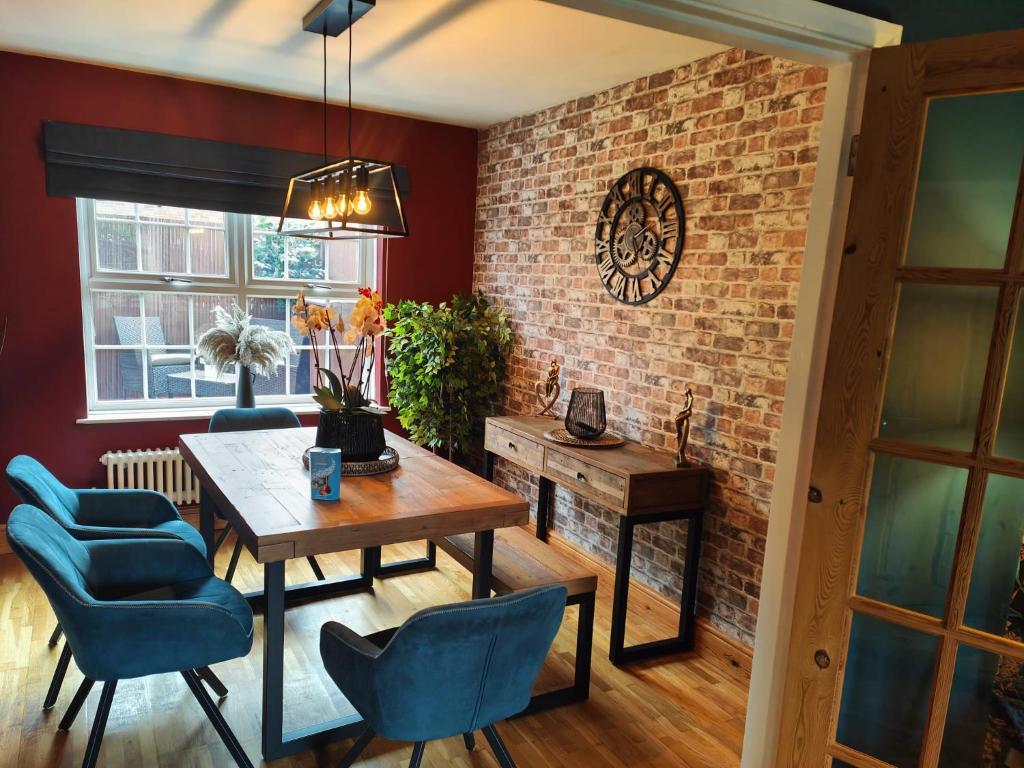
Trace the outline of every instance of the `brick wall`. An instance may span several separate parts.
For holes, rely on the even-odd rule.
[[[507,413],[533,413],[532,381],[543,378],[552,355],[562,363],[562,416],[572,385],[592,385],[605,389],[610,429],[659,449],[674,450],[674,419],[689,385],[696,395],[690,455],[714,468],[712,498],[705,529],[698,610],[717,626],[748,644],[753,640],[778,436],[826,79],[826,71],[735,49],[488,128],[480,133],[474,285],[508,310],[517,338],[503,404]],[[611,182],[630,168],[648,164],[664,170],[678,184],[686,209],[686,238],[681,262],[670,285],[649,304],[632,307],[615,302],[600,284],[595,267],[593,236],[600,204]],[[559,488],[552,505],[553,527],[574,543],[610,561],[614,559],[617,517]],[[634,574],[668,595],[679,595],[684,525],[666,524],[637,531]],[[531,479],[499,460],[496,481],[535,499]]]

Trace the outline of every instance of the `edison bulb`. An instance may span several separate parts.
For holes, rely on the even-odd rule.
[[[331,220],[335,219],[338,215],[338,211],[335,207],[335,203],[332,197],[328,196],[326,199],[323,213],[325,218]]]
[[[321,208],[319,199],[314,198],[309,205],[307,212],[310,219],[317,220],[321,220],[323,217],[323,213]]]
[[[354,210],[357,214],[364,215],[370,212],[372,205],[370,198],[366,190],[358,190],[355,196],[353,207]]]
[[[334,197],[334,206],[338,216],[343,216],[351,212],[351,207],[345,194],[341,193]]]

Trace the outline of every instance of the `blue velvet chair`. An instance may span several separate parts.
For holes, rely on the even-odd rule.
[[[337,622],[327,622],[321,629],[320,654],[330,677],[367,723],[367,729],[357,740],[337,768],[349,768],[375,736],[415,743],[410,768],[419,767],[426,741],[463,734],[468,750],[474,747],[474,731],[482,729],[502,768],[514,768],[514,763],[493,724],[521,712],[529,704],[534,683],[563,617],[566,595],[564,586],[549,586],[502,596],[427,609],[412,616],[398,629],[364,637]]]
[[[39,508],[22,504],[14,510],[8,522],[7,535],[12,551],[19,557],[45,593],[62,626],[77,663],[85,678],[59,727],[68,730],[96,680],[104,685],[85,753],[83,768],[95,765],[118,680],[179,671],[240,768],[251,768],[251,763],[199,679],[196,669],[249,654],[253,638],[253,614],[242,594],[214,576],[207,560],[196,548],[178,539],[77,540]]]
[[[210,419],[208,432],[227,432],[293,428],[301,427],[301,423],[293,412],[284,407],[263,407],[259,408],[227,408],[216,411]],[[224,578],[228,583],[232,581],[242,549],[242,541],[238,539],[233,550],[227,571]],[[200,496],[200,507],[210,506],[218,518],[227,519],[213,499],[201,489]],[[319,565],[313,556],[308,556],[307,560],[317,579],[323,581],[325,577]],[[228,522],[214,546],[214,554],[218,550],[232,528]]]
[[[42,509],[75,538],[82,540],[160,538],[184,541],[205,556],[206,548],[198,531],[182,519],[176,508],[165,495],[146,490],[69,489],[37,460],[24,454],[11,459],[6,469],[7,480],[21,502]],[[44,703],[45,710],[55,705],[71,657],[71,650],[65,645],[62,651]],[[224,696],[227,692],[211,672],[203,669],[203,675],[219,695]],[[62,630],[59,622],[48,643],[54,647],[59,641]]]

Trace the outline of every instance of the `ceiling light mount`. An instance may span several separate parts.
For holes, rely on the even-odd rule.
[[[349,0],[320,0],[303,18],[303,27],[305,31],[337,37],[368,12],[375,7],[375,0],[353,0],[351,20],[348,12]]]

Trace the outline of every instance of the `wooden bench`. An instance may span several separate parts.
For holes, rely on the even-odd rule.
[[[492,588],[500,595],[536,587],[560,584],[567,588],[566,605],[579,605],[574,681],[571,686],[532,696],[530,705],[521,714],[530,714],[566,704],[587,700],[589,696],[594,617],[597,576],[559,553],[522,527],[495,529],[492,566]],[[469,533],[434,539],[435,544],[471,572],[474,564],[474,534]]]

